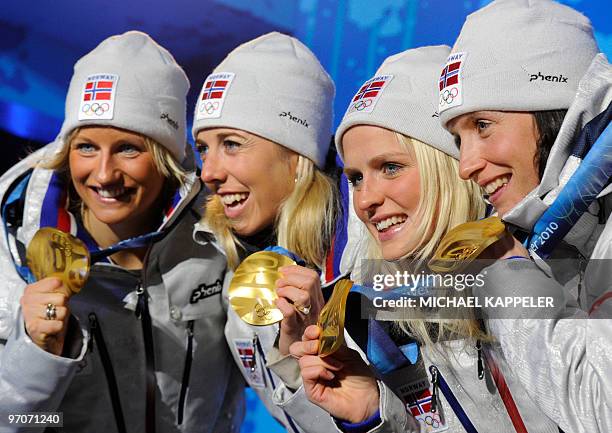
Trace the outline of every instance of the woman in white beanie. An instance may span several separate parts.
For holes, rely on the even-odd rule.
[[[196,230],[196,238],[213,234],[227,257],[231,272],[249,254],[277,245],[300,257],[306,265],[281,268],[283,278],[277,281],[278,306],[284,317],[279,325],[263,327],[246,324],[230,307],[225,332],[230,349],[247,382],[258,394],[272,415],[290,431],[298,431],[297,425],[308,431],[329,431],[329,417],[304,397],[297,363],[289,354],[289,344],[300,340],[306,326],[315,323],[323,301],[318,271],[324,267],[325,255],[330,246],[337,213],[337,193],[334,181],[323,172],[331,137],[334,84],[311,51],[295,38],[278,33],[269,33],[244,44],[233,50],[204,82],[195,111],[193,132],[202,160],[202,178],[211,192],[202,222]],[[225,290],[233,273],[227,272]]]
[[[341,431],[406,432],[441,431],[466,432],[514,431],[557,432],[557,427],[538,411],[499,355],[499,348],[482,327],[472,309],[436,314],[430,310],[409,307],[397,311],[365,320],[348,311],[345,327],[356,344],[348,344],[369,363],[369,368],[354,351],[343,346],[338,353],[323,358],[316,356],[319,328],[308,327],[303,341],[292,345],[291,352],[299,358],[305,390],[309,398],[336,417]],[[355,95],[336,134],[336,144],[345,164],[344,170],[352,185],[354,210],[369,232],[370,251],[368,269],[351,276],[368,285],[367,275],[394,275],[398,270],[417,275],[428,274],[425,264],[448,231],[459,224],[482,217],[485,208],[477,187],[470,181],[458,180],[458,153],[451,136],[439,126],[431,84],[435,81],[439,65],[450,52],[447,46],[414,48],[386,59],[373,78],[367,81]],[[427,293],[407,292],[408,297],[465,295],[469,292],[456,284],[451,288],[429,288]],[[361,291],[369,298],[386,293]]]
[[[115,432],[194,431],[208,425],[207,431],[224,432],[240,428],[243,412],[243,382],[226,347],[222,330],[226,316],[220,297],[220,286],[227,263],[214,247],[202,248],[192,241],[192,229],[205,196],[194,169],[193,155],[185,140],[187,77],[170,54],[144,33],[130,32],[108,38],[76,63],[66,99],[65,120],[57,139],[10,169],[0,180],[3,223],[6,236],[1,239],[0,262],[4,283],[0,289],[0,414],[3,432],[21,428],[14,422],[8,425],[9,415],[33,412],[62,412],[63,432]],[[38,229],[50,227],[73,234],[88,247],[92,262],[85,285],[77,295],[58,278],[46,278],[34,283],[24,254]],[[219,289],[196,304],[190,302],[192,292],[203,286]],[[189,380],[191,367],[214,373]]]
[[[609,120],[612,116],[612,70],[604,55],[599,52],[589,20],[573,9],[549,0],[498,0],[467,17],[438,82],[441,123],[454,135],[461,151],[460,176],[478,183],[499,215],[515,234],[494,247],[495,258],[503,259],[486,269],[487,283],[482,290],[486,295],[527,296],[550,296],[555,300],[556,312],[543,316],[537,311],[514,311],[509,317],[521,320],[495,320],[495,312],[486,310],[489,330],[499,339],[505,355],[524,387],[540,408],[567,432],[612,431],[612,346],[609,338],[612,331],[612,288],[610,281],[612,252],[611,191],[608,184],[611,173]]]

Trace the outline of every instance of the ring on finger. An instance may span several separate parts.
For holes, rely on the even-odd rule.
[[[53,303],[48,303],[46,307],[45,315],[45,319],[48,320],[56,320],[57,318],[57,314],[56,307]]]
[[[305,306],[303,306],[297,303],[294,303],[294,308],[301,313],[305,315],[307,315],[309,314],[311,309],[311,305]]]

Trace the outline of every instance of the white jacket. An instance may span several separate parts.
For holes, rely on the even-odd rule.
[[[550,268],[539,260],[531,261],[523,260],[499,262],[487,269],[491,280],[487,287],[487,294],[511,294],[517,296],[531,296],[546,295],[554,296],[559,302],[566,301],[566,307],[547,319],[530,318],[527,311],[521,320],[489,320],[487,325],[499,341],[504,355],[509,365],[539,408],[557,423],[565,432],[606,433],[612,430],[612,216],[608,216],[605,225],[598,222],[600,207],[596,201],[566,236],[564,242],[578,251],[585,266],[580,266],[578,279],[569,280],[564,288],[551,276],[559,276],[563,263],[551,261]],[[541,184],[510,212],[504,219],[529,231],[557,192],[567,181],[564,171],[574,162],[569,157],[572,143],[579,130],[589,121],[607,108],[612,101],[612,67],[601,53],[594,60],[579,85],[576,97],[566,116],[563,125],[551,152]],[[612,184],[597,196],[608,210],[612,208]],[[597,304],[598,308],[589,317],[592,307]]]

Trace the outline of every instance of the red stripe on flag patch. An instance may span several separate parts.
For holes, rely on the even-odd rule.
[[[448,86],[453,85],[458,83],[458,75],[454,75],[456,76],[449,77],[446,81],[446,86]]]
[[[111,98],[111,93],[109,92],[103,92],[99,93],[96,93],[95,98],[95,100],[110,100]]]
[[[98,81],[97,84],[97,88],[102,89],[112,89],[113,85],[113,82],[111,81]]]
[[[450,72],[459,69],[461,62],[456,62],[448,65],[448,71]]]

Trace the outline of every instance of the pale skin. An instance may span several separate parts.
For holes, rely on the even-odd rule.
[[[277,293],[279,298],[276,302],[284,317],[280,324],[279,352],[283,355],[288,355],[291,344],[300,340],[306,327],[310,325],[316,324],[318,315],[324,304],[318,272],[298,265],[284,267],[279,270],[283,276],[276,281]],[[306,315],[298,310],[294,305],[311,306],[310,312]]]
[[[62,353],[70,314],[68,304],[71,292],[56,278],[46,278],[27,286],[20,300],[26,330],[32,341],[43,350],[58,356]],[[46,308],[49,303],[56,305],[56,320],[46,320]]]
[[[471,179],[484,189],[491,185],[503,184],[488,197],[498,213],[502,217],[515,206],[540,183],[535,157],[537,149],[538,133],[534,117],[530,112],[479,111],[464,114],[453,119],[447,125],[460,149],[460,176],[464,179]],[[501,259],[513,256],[529,257],[528,252],[519,241],[510,235],[487,250],[487,257]]]
[[[419,194],[418,182],[419,176],[415,160],[398,144],[393,132],[373,126],[357,126],[348,130],[343,137],[343,146],[345,154],[345,172],[353,185],[353,203],[357,215],[378,241],[383,257],[389,261],[402,257],[410,251],[410,222],[413,217]],[[305,332],[301,342],[294,343],[290,348],[291,354],[299,360],[305,392],[310,401],[318,405],[333,416],[354,423],[362,422],[373,416],[379,405],[379,391],[375,379],[359,355],[345,347],[333,355],[323,358],[318,356],[318,339],[320,328],[311,325]],[[527,250],[510,234],[487,249],[487,258],[504,258],[512,256],[528,256]],[[397,224],[381,231],[375,223],[390,216],[407,217],[406,222]],[[462,176],[467,174],[472,172],[464,167]],[[517,170],[526,169],[528,160]],[[475,165],[477,171],[483,166]]]
[[[377,410],[379,406],[379,392],[376,380],[367,366],[358,353],[344,346],[332,355],[323,358],[316,355],[318,351],[320,328],[315,325],[307,327],[303,335],[303,341],[292,344],[290,349],[292,356],[296,357],[299,361],[304,388],[308,399],[322,408],[335,417],[353,423],[359,423],[371,417]]]
[[[297,154],[269,140],[243,130],[228,128],[213,128],[198,132],[196,141],[202,161],[202,179],[213,193],[219,196],[224,206],[225,215],[231,223],[233,231],[241,236],[253,236],[273,225],[281,204],[293,190],[297,164]],[[279,352],[283,355],[288,355],[291,343],[299,341],[306,327],[316,322],[318,314],[324,303],[321,291],[319,276],[314,270],[299,266],[289,266],[280,269],[283,277],[276,282],[278,298],[276,304],[285,317],[280,324]],[[309,314],[301,313],[295,306],[311,307]]]
[[[156,205],[165,179],[159,172],[150,153],[145,146],[143,136],[117,128],[87,127],[80,130],[70,144],[69,165],[72,184],[85,206],[82,216],[85,227],[100,247],[107,247],[119,241],[151,231],[158,222],[159,211]],[[20,301],[27,333],[34,343],[45,351],[60,356],[63,351],[70,313],[69,302],[72,293],[57,278],[46,278],[26,286]],[[142,269],[145,251],[141,249],[120,252],[111,256],[114,262],[127,269]],[[46,320],[47,303],[56,306],[56,320]]]

